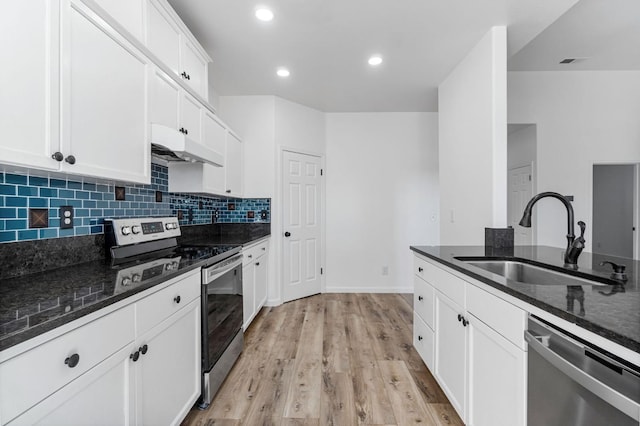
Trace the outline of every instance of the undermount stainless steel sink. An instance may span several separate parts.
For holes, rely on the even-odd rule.
[[[546,268],[515,260],[485,260],[474,258],[457,257],[456,259],[460,260],[471,266],[502,276],[510,280],[526,284],[541,285],[552,285],[564,286],[581,285],[604,286],[609,284],[603,283],[589,279],[576,276]]]

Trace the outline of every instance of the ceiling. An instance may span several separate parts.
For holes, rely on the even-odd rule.
[[[510,71],[595,70],[640,70],[640,0],[580,0],[574,6],[511,58],[508,66]],[[559,64],[561,60],[566,58],[581,58],[570,64]]]
[[[210,80],[218,95],[274,95],[327,112],[422,111],[437,111],[437,87],[454,67],[493,25],[506,25],[508,29],[508,52],[513,55],[573,5],[576,0],[256,0],[168,0],[214,60],[210,67]],[[265,23],[255,20],[254,11],[257,5],[267,5],[276,15],[272,22]],[[369,66],[366,60],[373,54],[381,54],[385,61],[375,69]],[[275,76],[276,69],[281,66],[289,68],[292,76],[284,79]]]

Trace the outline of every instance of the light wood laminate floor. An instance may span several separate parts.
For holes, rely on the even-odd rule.
[[[404,294],[322,294],[291,302],[272,308],[264,308],[246,332],[244,350],[209,408],[204,411],[192,410],[182,425],[337,425],[462,425],[461,421],[412,345],[412,307]]]

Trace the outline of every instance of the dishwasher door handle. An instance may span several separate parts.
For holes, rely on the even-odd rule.
[[[529,350],[533,349],[548,362],[574,381],[601,399],[632,418],[636,420],[640,420],[640,406],[635,402],[624,395],[604,384],[587,373],[566,360],[555,352],[540,342],[536,336],[527,330],[524,336],[529,345]]]

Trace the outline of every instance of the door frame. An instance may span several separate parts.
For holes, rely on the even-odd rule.
[[[283,195],[284,191],[283,164],[283,157],[285,152],[289,152],[316,157],[320,159],[321,169],[326,172],[325,158],[325,154],[323,153],[278,144],[276,163],[277,176],[275,197],[272,201],[272,209],[277,205],[277,213],[272,215],[272,237],[274,237],[277,261],[275,271],[277,287],[279,293],[277,297],[270,297],[267,301],[267,305],[272,306],[277,306],[282,304],[284,300],[284,284],[283,280],[284,262],[284,214]],[[321,294],[326,292],[326,198],[326,186],[325,179],[321,179],[320,198],[320,224],[321,228],[320,237],[320,260],[321,266],[324,270],[320,277],[320,290]],[[327,177],[324,172],[322,178]]]
[[[509,179],[510,172],[513,170],[529,166],[531,171],[531,192],[533,197],[537,192],[537,176],[536,161],[532,161],[529,163],[523,163],[516,166],[511,167],[507,169],[507,179]],[[537,215],[532,215],[531,240],[531,245],[537,245]],[[509,194],[509,188],[507,188],[507,208],[508,210]]]

